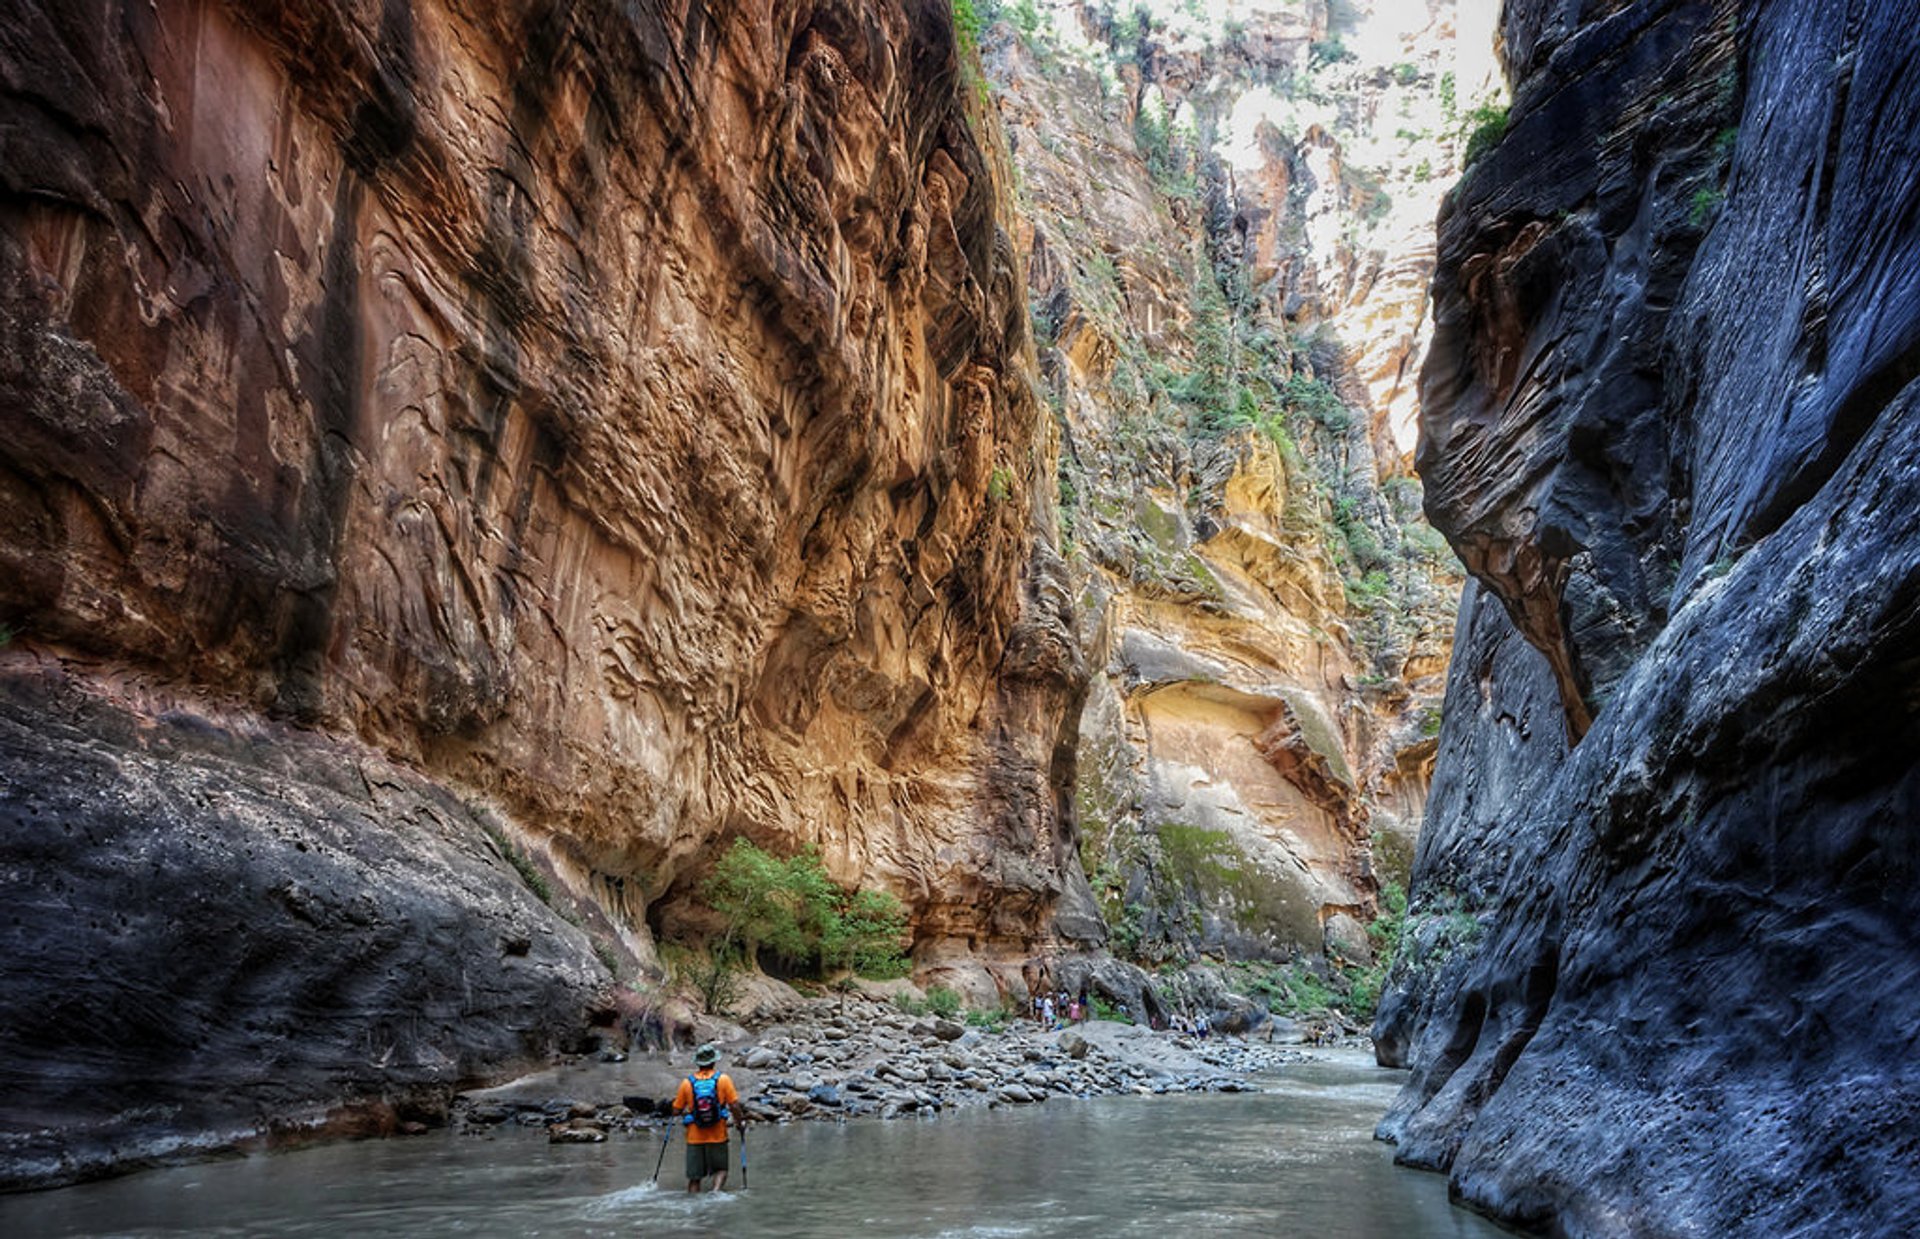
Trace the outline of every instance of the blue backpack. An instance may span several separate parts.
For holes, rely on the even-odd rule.
[[[697,1076],[687,1077],[692,1090],[693,1099],[690,1111],[683,1121],[687,1125],[709,1127],[720,1123],[730,1117],[728,1109],[719,1103],[717,1095],[718,1073],[703,1079]]]

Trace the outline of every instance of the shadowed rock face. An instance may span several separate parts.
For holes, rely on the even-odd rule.
[[[1376,1027],[1382,1057],[1415,1073],[1381,1130],[1410,1163],[1449,1171],[1463,1200],[1507,1219],[1578,1235],[1909,1233],[1920,1218],[1919,1156],[1920,900],[1914,884],[1920,811],[1920,408],[1919,90],[1910,71],[1915,4],[1616,5],[1585,21],[1569,6],[1515,1],[1504,19],[1516,98],[1505,140],[1465,178],[1442,221],[1435,343],[1424,387],[1428,510],[1478,577],[1461,610],[1435,782],[1416,867],[1410,943]]]
[[[0,1187],[42,1186],[240,1145],[276,1146],[328,1136],[390,1134],[402,1121],[441,1122],[455,1086],[575,1045],[585,1031],[580,1013],[605,978],[585,931],[561,920],[509,869],[490,816],[372,752],[255,720],[147,710],[125,693],[111,701],[50,668],[11,671],[0,684],[0,902],[0,991],[7,998],[0,1022]]]
[[[256,799],[335,778],[366,744],[431,783],[483,794],[505,810],[502,827],[606,913],[641,960],[686,911],[686,891],[716,848],[740,833],[783,851],[818,840],[837,879],[890,888],[907,900],[923,949],[976,960],[1050,939],[1050,909],[1080,879],[1062,817],[1072,759],[1056,740],[1082,674],[1039,494],[1052,470],[1028,387],[1024,294],[944,2],[873,0],[763,5],[164,0],[84,6],[21,0],[0,28],[0,617],[18,636],[2,657],[31,678],[57,659],[76,693],[124,682],[188,715],[234,720],[251,745],[280,746],[275,719],[334,740],[289,746],[264,791],[239,758],[200,777]],[[269,814],[216,815],[191,796],[150,809],[124,789],[136,766],[89,755],[85,710],[58,737],[32,725],[33,701],[12,701],[14,796],[84,777],[61,811],[78,823],[111,813],[129,836],[208,828],[243,850]],[[239,932],[282,913],[218,857],[181,845],[157,854],[165,888],[220,890],[219,922]],[[19,827],[37,885],[83,861],[42,817]],[[348,815],[354,855],[380,856],[389,814]],[[479,934],[477,891],[451,898],[450,923]],[[556,1001],[545,983],[487,1005],[504,1022],[523,1001]],[[83,921],[70,964],[112,926]],[[242,985],[223,996],[243,1022],[257,995]],[[426,880],[402,865],[394,900]]]

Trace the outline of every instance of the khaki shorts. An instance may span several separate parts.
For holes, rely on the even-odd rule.
[[[697,1144],[689,1142],[686,1146],[686,1176],[689,1182],[698,1181],[712,1175],[725,1174],[729,1168],[729,1142],[722,1141],[715,1143]]]

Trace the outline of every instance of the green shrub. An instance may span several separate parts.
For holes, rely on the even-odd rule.
[[[970,56],[977,51],[979,37],[986,25],[985,20],[977,10],[972,0],[953,0],[952,6],[953,26],[963,52]]]
[[[701,885],[702,896],[725,923],[713,953],[718,960],[753,959],[765,948],[792,965],[843,969],[874,977],[904,975],[905,963],[902,952],[907,934],[906,911],[890,893],[864,890],[843,891],[827,876],[817,850],[811,845],[783,860],[742,838],[736,839]]]
[[[1464,121],[1469,133],[1462,157],[1462,168],[1470,165],[1493,148],[1503,137],[1508,124],[1509,110],[1507,106],[1489,101],[1481,104],[1467,114]]]
[[[897,898],[884,891],[859,890],[840,898],[823,914],[819,951],[826,966],[882,981],[906,975],[910,966],[901,948],[907,934],[907,913]]]
[[[489,824],[484,829],[497,850],[515,871],[532,893],[545,905],[552,906],[552,892],[545,876],[530,858],[515,845],[499,828]]]
[[[1310,61],[1314,68],[1354,59],[1341,38],[1336,36],[1322,41],[1313,43],[1310,48]]]
[[[1692,195],[1689,213],[1689,223],[1696,228],[1704,228],[1718,210],[1724,199],[1724,192],[1716,187],[1701,187]]]
[[[1334,389],[1324,381],[1304,375],[1295,374],[1287,379],[1282,389],[1282,399],[1289,408],[1305,414],[1333,433],[1343,433],[1352,428],[1354,418]]]
[[[951,1020],[960,1010],[962,1004],[960,996],[955,990],[945,986],[934,985],[927,992],[926,1008],[931,1014]]]

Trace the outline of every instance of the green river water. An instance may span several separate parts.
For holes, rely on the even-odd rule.
[[[762,1126],[747,1133],[748,1185],[741,1191],[737,1162],[727,1193],[686,1196],[676,1138],[658,1187],[649,1184],[660,1144],[645,1133],[595,1146],[551,1146],[539,1129],[503,1128],[489,1138],[443,1133],[172,1168],[57,1191],[0,1198],[0,1236],[710,1236],[1077,1236],[1263,1235],[1361,1239],[1486,1236],[1504,1233],[1485,1220],[1449,1205],[1443,1177],[1396,1167],[1370,1133],[1401,1079],[1348,1051],[1261,1077],[1264,1093],[1058,1100],[1031,1107],[957,1111],[937,1118]]]

